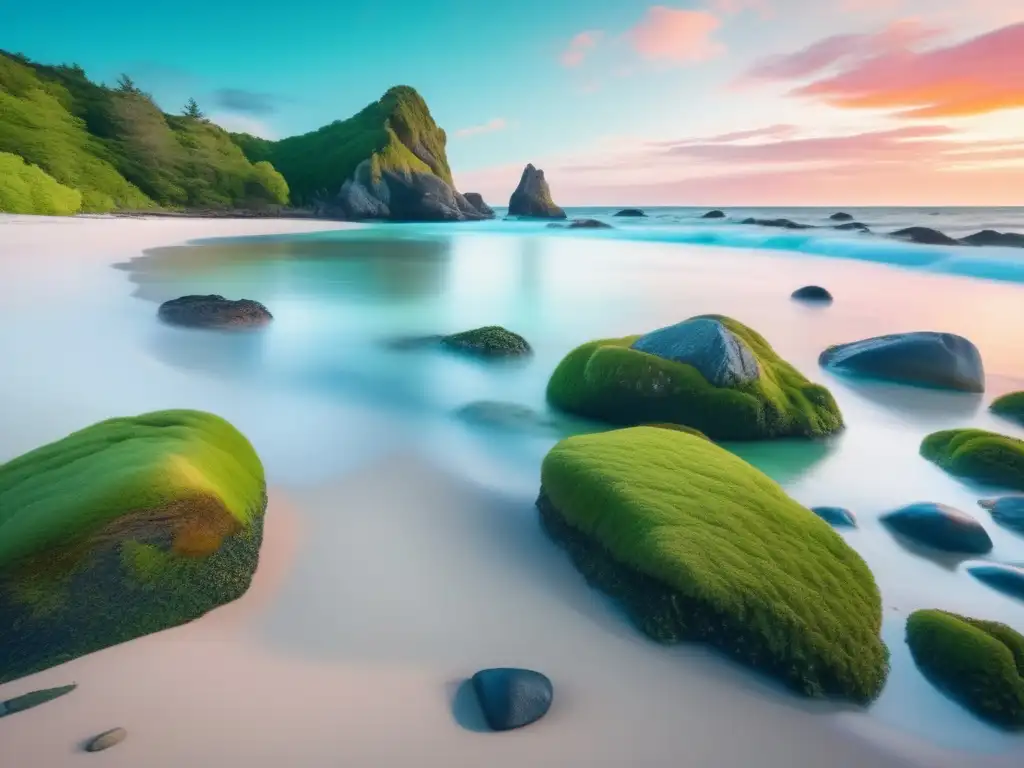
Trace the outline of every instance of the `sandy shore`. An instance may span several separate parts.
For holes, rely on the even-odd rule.
[[[188,625],[102,651],[0,687],[0,699],[75,680],[80,688],[62,699],[0,721],[0,765],[61,768],[94,759],[114,768],[203,766],[388,768],[394,766],[587,768],[597,766],[720,768],[895,768],[899,766],[1005,768],[1021,764],[1021,750],[979,755],[940,749],[860,711],[801,700],[698,646],[659,647],[642,638],[603,597],[587,587],[565,556],[541,533],[532,497],[485,488],[439,467],[425,449],[380,451],[325,481],[273,484],[260,566],[246,596]],[[0,322],[24,322],[24,333],[0,336],[11,348],[7,363],[25,393],[13,407],[0,407],[0,461],[120,408],[127,414],[160,405],[169,389],[189,408],[220,398],[247,414],[268,406],[227,384],[198,381],[132,353],[124,340],[67,355],[66,367],[46,377],[54,363],[35,366],[32,356],[65,338],[44,322],[52,302],[73,302],[87,324],[91,310],[113,313],[127,323],[151,321],[153,307],[131,298],[127,279],[109,266],[152,248],[199,238],[338,229],[338,223],[299,220],[45,219],[0,216],[0,284],[18,287],[0,294]],[[478,668],[509,665],[536,668],[552,677],[556,701],[547,718],[519,732],[487,734],[461,683]],[[71,385],[89,364],[124,366],[118,400],[79,402]],[[81,741],[117,725],[129,730],[127,741],[99,757],[79,754]],[[274,457],[282,442],[301,446],[303,423],[290,433],[257,434],[260,455]],[[336,445],[306,445],[308,450],[337,450]],[[358,433],[346,449],[359,451]]]

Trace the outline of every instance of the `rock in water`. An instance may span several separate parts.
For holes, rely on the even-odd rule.
[[[567,552],[588,583],[612,595],[639,629],[661,643],[701,641],[809,696],[837,696],[865,704],[879,694],[887,674],[887,651],[880,638],[881,598],[872,574],[860,556],[827,524],[788,496],[776,482],[732,453],[703,438],[661,428],[639,427],[571,437],[558,443],[543,459],[538,507],[544,529]]]
[[[952,238],[937,230],[924,227],[911,227],[892,232],[891,236],[918,244],[939,245],[960,245],[959,241]]]
[[[856,527],[856,519],[853,513],[848,509],[837,507],[821,506],[823,507],[812,507],[811,510],[826,522],[836,527]]]
[[[0,465],[0,508],[3,520],[0,541],[0,684],[91,652],[188,622],[246,592],[257,564],[266,499],[263,466],[248,440],[226,421],[210,413],[176,409],[102,421]]]
[[[249,299],[231,300],[219,295],[189,295],[164,302],[158,309],[158,317],[169,324],[197,328],[226,328],[235,329],[264,326],[272,320],[272,316],[263,304]]]
[[[703,214],[700,218],[707,219],[719,219],[726,218],[725,212],[721,210],[715,209],[716,210],[711,210]]]
[[[563,219],[567,218],[565,212],[554,203],[548,184],[544,177],[544,172],[535,168],[532,164],[528,164],[523,172],[518,186],[510,198],[508,215],[535,218],[550,218]]]
[[[761,375],[756,357],[746,344],[719,321],[711,318],[695,318],[642,335],[632,346],[632,349],[695,367],[707,381],[718,387],[731,387],[756,380]]]
[[[569,223],[568,228],[573,229],[609,229],[613,228],[612,225],[593,219],[574,219]]]
[[[127,736],[127,732],[124,728],[118,727],[102,733],[93,738],[85,747],[87,752],[99,752],[110,748],[124,741]]]
[[[538,720],[548,712],[553,699],[553,685],[545,675],[532,670],[511,668],[493,668],[479,671],[472,676],[472,684],[488,725],[497,732],[522,727]]]
[[[791,298],[798,300],[817,302],[824,302],[831,303],[833,298],[829,291],[821,286],[811,285],[799,288],[791,294]]]
[[[846,212],[837,212],[829,216],[830,220],[842,222],[848,222],[853,221],[854,217],[850,214]]]
[[[984,391],[985,375],[980,353],[973,343],[958,335],[934,332],[914,332],[876,337],[830,347],[819,355],[819,364],[833,370],[904,383],[979,393]]]
[[[749,225],[757,225],[767,227],[780,228],[798,230],[814,228],[810,225],[800,224],[784,218],[774,219],[766,219],[746,218],[740,224]]]
[[[1014,233],[1004,233],[993,230],[984,230],[961,239],[963,243],[974,246],[988,246],[1024,248],[1024,234]]]
[[[493,217],[495,214],[493,209],[486,204],[481,194],[472,192],[467,192],[464,196],[467,202],[475,209],[486,217]]]
[[[977,579],[997,590],[1020,600],[1024,600],[1024,569],[1014,566],[998,564],[987,564],[968,568],[968,572]]]
[[[0,717],[17,713],[43,704],[70,693],[77,688],[77,684],[72,683],[64,686],[34,691],[0,702]]]
[[[646,213],[642,210],[633,208],[629,208],[627,209],[623,209],[614,214],[614,216],[621,217],[646,217]]]
[[[834,229],[844,231],[849,231],[870,232],[870,228],[862,223],[855,221],[845,223],[832,226]]]
[[[1005,394],[995,399],[990,406],[990,411],[995,414],[1014,421],[1024,426],[1024,391],[1018,391]]]
[[[990,512],[994,521],[1007,528],[1024,535],[1024,496],[1008,496],[999,498],[980,500],[979,505]]]
[[[896,532],[919,543],[944,551],[968,554],[985,554],[991,551],[993,544],[988,534],[978,521],[967,513],[943,504],[933,503],[916,503],[901,508],[882,516],[881,521]]]
[[[979,429],[956,429],[937,432],[924,437],[920,450],[921,455],[955,476],[990,485],[1024,491],[1024,440]]]
[[[488,326],[442,337],[439,341],[442,346],[452,350],[487,357],[502,357],[521,356],[530,354],[532,350],[528,342],[520,335],[499,326]]]

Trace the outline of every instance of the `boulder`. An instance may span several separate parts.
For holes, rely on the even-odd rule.
[[[264,326],[272,320],[272,315],[263,304],[249,299],[231,300],[219,295],[189,295],[163,302],[158,309],[158,318],[170,324],[187,327],[215,329],[219,328],[230,329],[252,328]]]
[[[944,504],[923,502],[909,505],[883,515],[880,520],[892,530],[916,542],[942,551],[978,555],[985,554],[992,550],[993,544],[988,534],[978,521],[969,514]]]
[[[568,228],[573,229],[613,229],[612,225],[593,219],[574,219],[568,224]]]
[[[456,416],[464,421],[505,431],[526,432],[544,434],[550,433],[555,427],[554,421],[547,416],[527,406],[509,402],[491,401],[475,401],[459,408],[456,412]]]
[[[951,474],[978,483],[1024,491],[1024,440],[978,429],[955,429],[933,433],[923,439],[920,450],[921,455]]]
[[[1024,568],[1001,564],[987,564],[969,567],[968,572],[980,581],[997,590],[1020,600],[1024,600]]]
[[[761,375],[756,357],[747,344],[719,320],[703,316],[644,334],[631,345],[633,349],[676,362],[693,366],[710,383],[718,387],[730,387],[754,381]]]
[[[918,244],[937,245],[960,245],[959,241],[952,238],[937,230],[924,227],[910,227],[892,232],[890,236]]]
[[[981,356],[975,345],[963,337],[949,333],[929,332],[914,332],[875,337],[830,347],[819,355],[819,364],[831,370],[909,384],[979,393],[984,391],[985,377]]]
[[[548,383],[547,398],[554,407],[582,417],[624,426],[658,423],[680,424],[699,430],[713,440],[736,440],[802,436],[819,438],[842,429],[842,415],[828,390],[807,380],[802,374],[777,355],[765,339],[751,329],[728,317],[704,316],[645,335],[592,341],[573,349],[557,366]]]
[[[998,498],[980,500],[978,505],[989,511],[994,521],[1004,527],[1024,535],[1024,496],[1007,496]]]
[[[37,690],[0,702],[0,717],[11,715],[43,704],[65,695],[77,689],[77,684],[72,684],[53,688]]]
[[[489,218],[493,217],[495,214],[494,210],[486,204],[481,194],[473,192],[467,192],[464,196],[467,202],[477,211],[481,214]]]
[[[855,221],[851,221],[842,224],[834,225],[833,228],[842,231],[849,231],[870,232],[870,228],[866,225],[860,222]]]
[[[529,355],[532,351],[530,345],[523,337],[500,326],[488,326],[442,337],[438,340],[442,347],[464,353],[485,357],[507,357]]]
[[[836,212],[829,217],[831,221],[846,222],[850,222],[854,220],[854,217],[850,214],[846,212]]]
[[[811,508],[812,511],[826,522],[835,527],[857,527],[856,518],[850,510],[840,507],[820,506]]]
[[[92,652],[188,622],[246,592],[257,564],[266,499],[263,466],[248,440],[226,421],[208,413],[176,409],[102,421],[0,465],[0,628],[0,684]]]
[[[646,217],[646,213],[642,210],[634,208],[626,208],[628,209],[623,209],[614,214],[614,216],[621,217]]]
[[[472,676],[472,684],[489,727],[496,731],[510,730],[528,725],[542,718],[549,711],[553,698],[553,687],[551,681],[543,674],[532,670],[512,668],[483,669]]]
[[[812,285],[807,285],[796,290],[791,294],[791,298],[798,300],[814,302],[824,302],[831,303],[834,299],[828,290],[820,286]]]
[[[707,219],[719,219],[726,218],[725,212],[721,210],[715,209],[716,210],[711,210],[703,214],[700,218]]]
[[[749,225],[756,225],[766,227],[780,228],[798,230],[814,228],[810,225],[800,224],[784,218],[772,219],[766,219],[746,218],[740,224]]]
[[[421,171],[398,168],[391,170],[376,170],[372,160],[364,160],[356,169],[352,177],[344,182],[336,200],[344,216],[352,220],[385,219],[394,221],[427,222],[478,220],[490,217],[479,211],[445,179],[428,170]]]
[[[548,218],[563,219],[567,218],[564,210],[557,206],[553,201],[548,183],[545,179],[543,171],[535,168],[532,164],[528,164],[523,172],[518,186],[510,198],[508,215],[532,218]]]
[[[983,230],[969,236],[962,238],[961,242],[974,246],[986,246],[1009,247],[1024,248],[1024,234],[1014,233],[1005,233],[992,230]]]
[[[89,741],[85,748],[89,752],[97,752],[106,750],[124,741],[128,734],[124,728],[118,727],[102,733],[98,735]]]
[[[839,697],[866,704],[879,694],[887,674],[887,651],[879,636],[882,618],[880,593],[866,563],[830,526],[788,496],[778,484],[734,454],[701,437],[661,428],[638,427],[569,437],[556,445],[543,460],[538,508],[545,532],[567,552],[588,583],[615,598],[638,629],[660,643],[702,642],[808,696]]]
[[[1024,425],[1024,391],[1018,391],[1005,394],[995,399],[990,406],[990,411],[993,413],[1016,422],[1021,425]]]

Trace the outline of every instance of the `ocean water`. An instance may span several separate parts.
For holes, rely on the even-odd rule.
[[[849,506],[861,527],[841,534],[869,563],[881,588],[893,669],[884,693],[868,712],[833,715],[854,731],[874,722],[943,749],[990,755],[1024,755],[1024,737],[1005,734],[976,719],[933,689],[916,670],[903,641],[904,621],[913,609],[935,607],[1002,621],[1024,632],[1024,605],[976,582],[959,563],[903,548],[877,520],[886,510],[917,501],[940,501],[976,515],[996,542],[990,560],[1024,563],[1024,539],[994,525],[976,501],[999,491],[959,482],[918,457],[920,439],[938,429],[973,425],[1023,437],[1024,430],[989,414],[987,404],[1001,393],[1023,388],[1024,253],[993,255],[998,249],[933,249],[867,237],[856,241],[828,232],[795,248],[786,234],[694,222],[688,209],[651,210],[651,221],[618,219],[612,232],[562,232],[534,223],[498,221],[458,225],[375,225],[336,232],[205,241],[148,251],[114,269],[76,273],[60,301],[48,301],[44,288],[0,284],[0,347],[8,351],[12,373],[0,379],[6,429],[0,436],[0,461],[38,443],[43,422],[56,436],[102,417],[163,407],[196,407],[221,413],[250,437],[264,460],[270,484],[298,491],[314,489],[396,450],[419,452],[444,470],[506,500],[502,512],[534,521],[540,461],[560,436],[595,427],[551,413],[545,402],[545,383],[560,358],[584,340],[642,332],[704,313],[728,314],[760,331],[783,357],[835,394],[849,426],[842,434],[823,441],[780,441],[726,445],[778,481],[803,504]],[[988,383],[984,396],[943,392],[838,377],[817,367],[817,354],[828,345],[880,334],[915,330],[950,331],[971,338],[983,353]],[[264,332],[227,334],[169,328],[156,322],[157,303],[188,293],[217,293],[262,301],[276,318]],[[501,324],[527,337],[535,351],[528,360],[489,364],[433,350],[395,351],[386,342],[398,337],[454,332],[487,324]],[[267,641],[330,657],[327,611],[277,622]],[[1024,231],[1021,211],[940,212],[934,225],[954,235],[987,227]],[[459,409],[483,401],[532,408],[543,421],[496,426],[465,420]],[[379,653],[392,639],[372,618],[365,627],[344,626],[345,640]],[[927,212],[849,210],[869,226],[920,224]],[[828,287],[836,298],[830,307],[804,306],[788,298],[794,289],[810,282]],[[411,647],[445,645],[438,636],[417,636],[415,622],[395,641]],[[809,210],[759,210],[750,214],[811,221]],[[827,252],[845,242],[877,243],[854,256]],[[472,588],[490,590],[500,601],[503,585],[482,572]],[[367,606],[376,602],[378,583],[358,589]],[[613,209],[578,209],[571,216],[608,216]],[[311,521],[313,538],[334,529],[327,521]],[[1017,268],[986,274],[997,256]],[[719,233],[718,248],[690,233]],[[952,269],[957,263],[989,266]]]

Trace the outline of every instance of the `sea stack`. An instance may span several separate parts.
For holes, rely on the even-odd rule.
[[[564,210],[555,204],[552,198],[549,186],[545,179],[543,171],[535,168],[532,164],[528,164],[523,171],[519,185],[510,198],[508,215],[535,218],[567,219]]]

